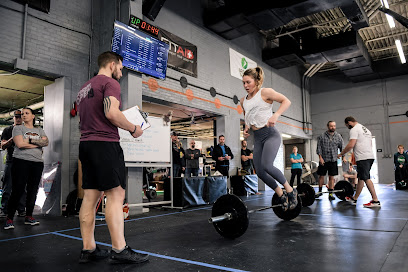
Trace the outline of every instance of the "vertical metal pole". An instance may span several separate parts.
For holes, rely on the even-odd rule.
[[[171,136],[169,140],[170,142],[170,184],[171,182],[170,188],[171,204],[171,208],[175,207],[174,206],[174,199],[173,182],[173,166],[172,149],[172,143]],[[171,126],[171,121],[170,123],[170,128]]]
[[[23,34],[22,49],[22,53],[21,55],[23,60],[25,58],[25,54],[26,40],[27,23],[28,7],[28,3],[26,3],[25,6],[24,18],[23,29]]]

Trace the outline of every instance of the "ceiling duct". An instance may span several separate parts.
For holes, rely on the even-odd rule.
[[[205,26],[226,39],[234,39],[239,37],[256,31],[273,29],[284,25],[296,18],[300,18],[332,8],[340,7],[351,23],[354,30],[369,26],[367,17],[357,3],[353,0],[279,0],[269,1],[253,0],[249,5],[247,1],[239,0],[228,0],[222,1],[212,0],[204,1],[204,12],[203,14]]]

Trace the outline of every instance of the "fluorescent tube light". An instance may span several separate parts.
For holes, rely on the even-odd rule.
[[[391,15],[386,14],[386,18],[390,27],[390,28],[394,28],[395,27],[395,23],[392,16],[389,16]],[[386,8],[389,9],[389,5],[387,0],[381,0],[382,5]]]
[[[400,40],[396,39],[398,40],[395,40],[395,43],[400,57],[402,64],[406,63],[406,58],[405,58],[402,46]]]

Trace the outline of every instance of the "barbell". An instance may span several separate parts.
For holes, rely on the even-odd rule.
[[[351,197],[354,193],[354,191],[352,186],[348,181],[344,180],[340,180],[335,184],[334,189],[333,191],[319,192],[322,193],[335,193],[336,196],[340,199],[344,201],[346,197]],[[303,208],[311,205],[314,203],[316,194],[312,186],[306,183],[302,183],[296,187],[299,195],[301,195]]]
[[[249,223],[249,214],[268,209],[273,209],[276,215],[280,218],[286,220],[291,220],[297,217],[300,213],[302,206],[300,195],[298,198],[298,205],[293,209],[284,211],[280,202],[280,198],[275,193],[272,198],[272,206],[264,207],[248,211],[248,209],[244,202],[237,196],[232,194],[227,194],[218,198],[214,204],[212,210],[212,217],[208,219],[208,222],[213,224],[214,227],[219,234],[226,238],[233,239],[242,236],[247,230]]]
[[[222,196],[217,199],[212,208],[212,217],[208,219],[208,223],[212,223],[217,232],[222,236],[226,238],[233,239],[240,237],[246,232],[249,224],[249,214],[268,209],[273,209],[274,213],[280,218],[287,221],[296,218],[300,213],[302,206],[306,207],[312,205],[315,199],[315,191],[311,185],[303,183],[297,187],[298,193],[298,205],[293,209],[284,211],[280,202],[280,199],[275,192],[272,198],[272,205],[256,209],[249,210],[243,201],[238,196],[231,194],[227,194]],[[354,192],[350,183],[346,181],[340,181],[336,184],[334,192],[338,198],[345,200],[345,196],[352,196]]]

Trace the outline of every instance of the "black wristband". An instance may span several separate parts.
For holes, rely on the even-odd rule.
[[[29,138],[29,144],[31,144],[31,138]]]
[[[136,132],[137,128],[136,124],[135,127],[135,128],[133,132],[131,132],[131,136],[132,135]]]

